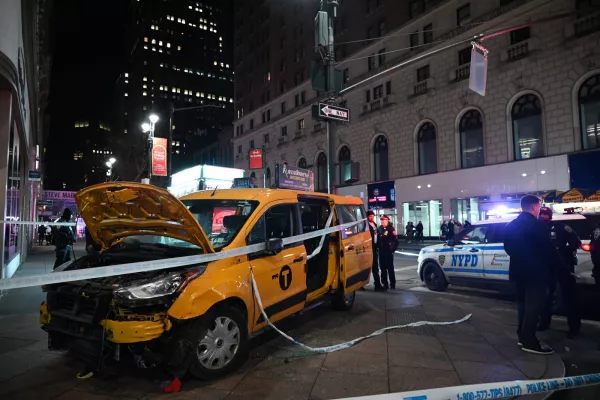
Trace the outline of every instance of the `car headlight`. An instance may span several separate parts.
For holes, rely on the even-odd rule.
[[[189,282],[199,276],[204,272],[206,267],[189,272],[177,272],[149,281],[135,283],[129,286],[125,286],[114,290],[114,295],[125,300],[148,299],[154,299],[172,295],[178,291],[183,289]]]

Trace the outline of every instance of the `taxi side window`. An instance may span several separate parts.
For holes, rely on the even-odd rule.
[[[297,208],[295,204],[285,204],[272,207],[263,214],[256,223],[250,232],[247,238],[247,245],[262,243],[274,238],[278,238],[282,239],[294,236],[299,234],[299,227],[297,215]],[[290,245],[285,246],[289,247]]]
[[[479,225],[472,228],[471,230],[465,231],[460,239],[462,244],[481,244],[488,243],[486,237],[488,229],[488,225]]]
[[[345,224],[362,220],[366,217],[362,206],[358,205],[337,205],[336,208],[340,217],[342,224]],[[345,239],[361,232],[365,231],[367,226],[365,221],[361,221],[361,222],[352,226],[342,230],[342,237]]]

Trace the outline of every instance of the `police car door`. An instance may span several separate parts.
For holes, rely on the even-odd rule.
[[[486,242],[487,225],[474,225],[467,230],[463,230],[456,239],[456,243],[451,254],[450,266],[444,270],[452,273],[450,275],[458,278],[477,279],[484,279],[484,257],[483,246]]]
[[[484,275],[486,280],[501,280],[508,281],[509,277],[509,257],[504,249],[503,240],[503,234],[506,223],[503,222],[490,225],[487,233],[488,243],[484,245]]]

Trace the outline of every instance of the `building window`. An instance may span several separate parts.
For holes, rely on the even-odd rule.
[[[373,89],[373,99],[375,100],[380,98],[383,97],[383,85],[379,85]]]
[[[519,98],[512,107],[511,113],[513,132],[513,139],[515,155],[516,160],[540,157],[544,155],[544,148],[542,122],[542,113],[540,100],[535,94],[528,94]]]
[[[344,184],[352,179],[352,175],[351,166],[352,165],[351,158],[351,152],[349,146],[343,146],[340,150],[338,155],[339,171],[338,180],[338,184]]]
[[[383,20],[379,22],[378,27],[378,35],[379,37],[383,37],[385,35],[386,31],[385,20],[384,22]]]
[[[470,168],[484,165],[484,155],[483,148],[484,144],[483,129],[483,121],[481,113],[477,110],[470,110],[464,114],[460,121],[459,125],[461,160],[461,168]]]
[[[387,81],[385,85],[386,89],[386,95],[391,95],[392,91],[392,85],[391,81]]]
[[[431,24],[427,24],[423,29],[423,42],[424,44],[428,44],[433,42],[433,25]]]
[[[283,137],[287,136],[287,126],[282,126],[280,132],[281,130],[281,136]]]
[[[298,129],[301,130],[305,128],[305,119],[302,119],[298,120]]]
[[[373,56],[369,56],[368,59],[368,70],[370,71],[374,69],[375,67],[375,57]]]
[[[254,149],[255,148],[254,144],[254,140],[251,140],[250,143],[250,149]]]
[[[250,121],[249,125],[250,129],[254,129],[254,119],[250,119]]]
[[[437,172],[437,156],[436,133],[436,129],[432,123],[426,122],[420,128],[417,136],[419,171],[419,175],[428,174]]]
[[[238,148],[238,154],[242,154],[242,145],[239,145]]]
[[[327,175],[328,165],[327,158],[324,152],[320,152],[318,156],[317,163],[317,175],[316,179],[317,183],[317,192],[327,192],[328,189],[327,184]]]
[[[411,0],[409,4],[409,16],[411,19],[425,12],[425,0]]]
[[[346,67],[343,71],[343,83],[347,83],[349,80],[349,69],[347,68]]]
[[[411,34],[410,33],[409,39],[410,49],[413,49],[419,45],[419,31],[416,31]]]
[[[263,136],[263,140],[265,144],[268,144],[269,142],[269,134],[264,134]]]
[[[301,94],[301,103],[304,104],[305,104],[306,100],[306,95],[305,91],[302,91]]]
[[[430,78],[430,66],[428,65],[426,65],[422,67],[417,69],[417,82],[421,82],[426,80]]]
[[[296,94],[295,97],[295,107],[298,107],[300,105],[300,101],[299,94]]]
[[[579,89],[578,98],[582,144],[582,149],[591,149],[600,148],[600,75],[595,75],[585,81]]]
[[[472,47],[468,47],[458,52],[458,65],[460,66],[465,65],[470,63],[471,61]]]
[[[286,102],[284,101],[282,102],[281,103],[281,114],[285,114],[286,112]]]
[[[525,27],[512,32],[511,30],[510,35],[510,44],[513,45],[525,41],[529,39],[531,35],[531,32],[530,27]]]
[[[457,15],[457,26],[461,26],[469,22],[471,17],[470,12],[470,3],[467,3],[467,4],[457,9],[456,13]]]
[[[267,121],[270,121],[271,115],[271,114],[270,110],[267,110],[266,113]]]
[[[389,179],[388,153],[388,142],[386,136],[381,135],[376,138],[373,149],[374,171],[374,181],[381,181]]]
[[[366,103],[369,103],[371,100],[371,90],[369,89],[365,91],[365,99]]]
[[[306,169],[307,167],[307,162],[305,158],[303,157],[301,157],[298,162],[298,167],[301,168]]]
[[[378,52],[378,62],[380,67],[384,65],[386,60],[385,47]]]

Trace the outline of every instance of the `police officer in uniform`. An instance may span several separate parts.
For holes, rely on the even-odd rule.
[[[395,230],[391,224],[388,216],[384,214],[381,217],[381,224],[378,229],[379,253],[379,263],[381,271],[381,279],[383,287],[383,290],[394,289],[396,283],[394,265],[394,254],[398,246],[398,238]]]
[[[566,308],[569,328],[568,337],[575,337],[579,332],[581,324],[581,318],[578,312],[576,290],[576,279],[574,275],[574,267],[577,263],[576,256],[577,249],[581,246],[581,241],[577,235],[571,227],[565,224],[552,220],[552,209],[543,206],[540,210],[539,219],[547,225],[552,243],[555,248],[562,263],[559,263],[556,273],[556,280],[551,283],[547,302],[540,318],[538,330],[545,330],[550,327],[557,283],[559,286],[563,302]]]
[[[592,276],[595,280],[598,286],[600,283],[600,221],[596,228],[592,231],[590,245],[591,246],[590,253],[593,265]]]
[[[372,211],[368,211],[367,214],[369,228],[372,240],[372,247],[373,255],[372,270],[375,288],[375,291],[382,291],[383,289],[381,282],[379,270],[378,255],[378,227],[375,221],[375,213]]]

